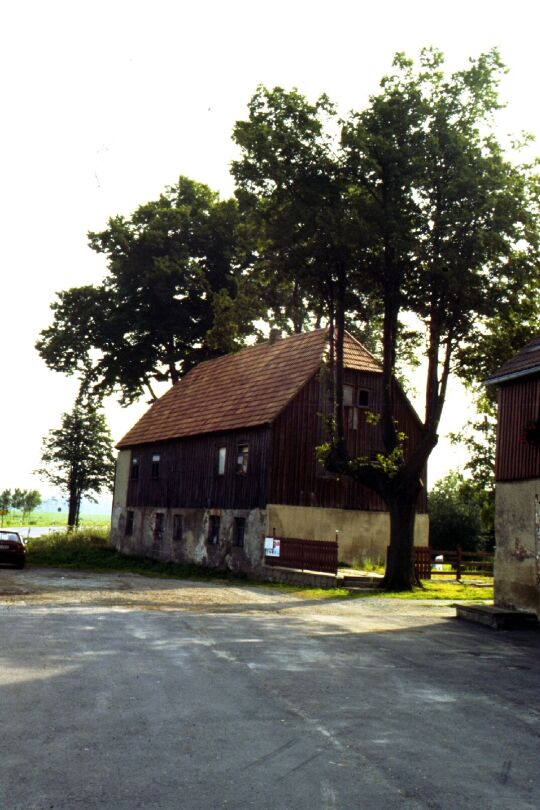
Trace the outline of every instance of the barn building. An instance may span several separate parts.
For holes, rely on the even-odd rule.
[[[351,562],[363,555],[384,558],[389,536],[389,517],[383,501],[368,488],[328,473],[316,460],[315,447],[325,439],[324,421],[333,408],[329,394],[328,331],[322,329],[260,344],[197,365],[152,406],[118,444],[119,451],[113,505],[112,545],[125,553],[141,554],[164,560],[191,561],[205,565],[241,571],[261,569],[264,563],[264,536],[332,541],[338,531],[340,560]],[[382,448],[379,426],[368,423],[367,412],[379,412],[382,399],[382,373],[374,357],[348,333],[345,342],[345,377],[344,396],[348,448],[354,455],[370,455]],[[420,435],[422,424],[399,386],[395,383],[396,420],[412,447]],[[416,545],[427,545],[429,535],[425,492],[419,499],[416,527]]]
[[[494,579],[495,587],[494,601],[497,607],[533,612],[540,618],[540,336],[534,339],[517,354],[504,364],[486,383],[497,385],[498,408],[496,458],[495,540],[496,545]]]

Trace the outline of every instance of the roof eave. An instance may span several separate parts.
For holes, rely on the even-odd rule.
[[[540,373],[540,365],[516,371],[501,375],[496,375],[484,380],[483,385],[499,384],[516,379]]]

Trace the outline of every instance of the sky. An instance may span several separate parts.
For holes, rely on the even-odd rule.
[[[445,52],[450,69],[465,67],[468,58],[497,45],[510,71],[500,89],[507,106],[499,118],[500,137],[525,130],[540,136],[540,107],[537,102],[540,56],[537,42],[540,7],[536,2],[387,0],[383,2],[298,0],[200,2],[119,0],[83,2],[5,0],[0,9],[0,59],[3,120],[0,155],[0,196],[2,232],[0,345],[3,394],[0,398],[0,488],[35,487],[46,493],[51,488],[32,473],[39,465],[42,438],[72,406],[78,383],[47,369],[33,347],[40,331],[51,322],[50,304],[61,289],[100,282],[106,270],[105,259],[87,248],[87,231],[104,229],[110,216],[132,213],[137,206],[155,198],[183,173],[229,196],[234,188],[228,169],[236,150],[230,138],[234,122],[246,116],[246,106],[257,85],[296,87],[311,99],[326,91],[342,113],[365,106],[398,50],[415,57],[423,46],[436,46]],[[446,432],[460,429],[473,412],[459,384],[452,384],[441,427],[441,441],[431,457],[429,477],[431,483],[467,459],[445,439]],[[148,407],[143,401],[125,410],[109,398],[105,411],[116,442]]]

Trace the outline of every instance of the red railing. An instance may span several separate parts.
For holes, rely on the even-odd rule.
[[[336,541],[321,541],[287,538],[274,538],[274,545],[279,542],[279,556],[270,556],[265,554],[265,564],[271,566],[277,566],[328,573],[336,575],[338,567],[338,545]]]

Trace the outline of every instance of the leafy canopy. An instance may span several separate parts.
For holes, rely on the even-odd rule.
[[[60,427],[50,431],[43,441],[41,461],[43,465],[37,472],[40,476],[65,493],[69,501],[69,525],[77,525],[82,496],[95,501],[95,496],[105,490],[111,490],[114,482],[115,465],[112,438],[104,416],[92,401],[79,396],[71,412],[62,414]]]
[[[73,288],[59,293],[53,306],[53,324],[42,332],[36,347],[49,367],[67,374],[77,374],[89,390],[102,395],[118,391],[124,405],[136,400],[145,389],[154,397],[152,384],[158,381],[175,381],[198,362],[237,348],[243,337],[252,330],[252,320],[257,314],[253,300],[246,301],[242,294],[242,249],[240,245],[238,208],[234,200],[223,200],[206,186],[181,176],[177,184],[166,189],[159,199],[140,206],[129,219],[119,215],[110,219],[106,231],[89,234],[90,248],[107,257],[108,271],[101,285]]]
[[[383,79],[379,94],[371,98],[367,108],[338,123],[326,96],[311,104],[296,91],[258,89],[250,105],[248,120],[236,124],[235,137],[243,152],[234,167],[241,204],[263,222],[259,257],[285,285],[300,287],[300,299],[317,311],[316,301],[337,333],[334,433],[325,458],[330,469],[377,490],[390,509],[391,527],[388,586],[411,586],[414,512],[428,457],[435,446],[450,373],[464,367],[464,351],[474,352],[480,337],[488,331],[494,317],[520,311],[518,289],[538,286],[538,182],[535,167],[519,165],[501,146],[493,133],[493,117],[499,108],[498,87],[504,68],[496,50],[481,55],[464,70],[447,75],[442,54],[431,49],[422,52],[418,66],[401,54],[395,57],[392,74]],[[341,392],[344,328],[348,321],[365,318],[380,327],[383,393],[379,416],[384,447],[371,458],[351,458],[346,443]],[[406,336],[406,343],[425,354],[425,403],[420,440],[404,449],[400,426],[395,424],[395,376]]]

